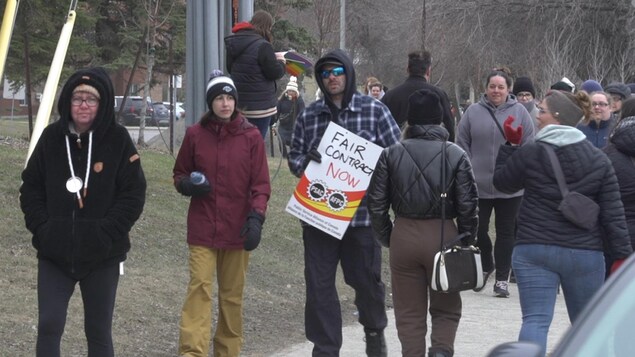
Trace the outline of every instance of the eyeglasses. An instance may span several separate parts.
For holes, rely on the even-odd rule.
[[[607,107],[609,104],[605,102],[592,102],[592,106],[595,107]]]
[[[71,104],[74,106],[80,106],[85,102],[88,107],[94,107],[98,105],[99,103],[99,99],[92,97],[86,98],[88,99],[83,99],[79,97],[73,97],[71,100]]]
[[[533,95],[531,93],[527,92],[521,92],[516,95],[516,96],[520,98],[521,97],[532,97]]]
[[[334,75],[332,76],[338,77],[346,73],[344,67],[335,67],[330,70],[323,70],[321,73],[321,77],[324,79],[330,78],[328,77],[332,74]]]

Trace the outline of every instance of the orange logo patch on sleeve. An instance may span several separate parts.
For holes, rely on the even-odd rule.
[[[137,154],[132,155],[129,159],[129,160],[131,163],[135,161],[140,159],[140,156]]]
[[[93,168],[96,173],[100,173],[103,169],[103,162],[97,162],[94,164],[94,168]]]

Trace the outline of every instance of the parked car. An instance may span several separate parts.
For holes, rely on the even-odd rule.
[[[620,357],[633,356],[635,352],[635,340],[632,333],[635,329],[635,265],[635,253],[613,274],[599,291],[593,297],[576,321],[558,343],[555,349],[547,355],[554,357],[587,356]],[[486,356],[491,357],[532,357],[541,356],[541,350],[539,346],[529,342],[518,341],[503,344],[496,347]]]
[[[143,99],[139,96],[128,96],[125,103],[124,103],[119,122],[125,126],[139,126],[140,123],[141,111],[143,104]],[[151,102],[148,99],[146,105],[146,125],[152,125],[153,107]],[[122,104],[123,96],[115,96],[115,113],[118,113],[119,109]]]
[[[185,111],[182,102],[176,102],[175,105],[174,113],[175,117],[175,120],[183,119],[185,115]],[[162,102],[169,111],[171,107],[171,106],[170,102]]]
[[[161,102],[153,102],[152,105],[153,111],[152,115],[151,120],[148,125],[157,126],[169,126],[170,114],[169,109]]]

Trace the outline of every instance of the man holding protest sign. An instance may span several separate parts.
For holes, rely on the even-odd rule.
[[[355,303],[359,312],[359,321],[364,327],[367,356],[387,356],[387,351],[383,331],[387,324],[385,309],[385,288],[381,278],[381,247],[373,237],[365,199],[363,199],[341,239],[303,222],[306,291],[305,330],[307,338],[314,344],[313,356],[338,356],[342,343],[342,321],[339,300],[335,284],[337,265],[341,262],[345,280],[356,292]],[[318,147],[330,122],[335,123],[366,141],[384,147],[397,143],[400,135],[400,130],[387,107],[380,102],[356,92],[355,71],[351,60],[343,50],[336,49],[316,61],[315,72],[320,90],[324,93],[324,97],[308,106],[297,119],[288,159],[291,172],[300,178],[311,161],[321,163],[323,154],[333,157],[332,153],[318,151]],[[350,154],[361,156],[362,151],[357,148]]]

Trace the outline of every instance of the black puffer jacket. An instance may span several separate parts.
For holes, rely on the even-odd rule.
[[[391,205],[396,216],[413,219],[437,219],[441,218],[440,198],[443,188],[447,187],[448,197],[446,201],[446,219],[457,219],[458,233],[469,233],[475,238],[478,222],[478,193],[471,165],[466,153],[457,145],[447,142],[448,132],[442,127],[436,125],[410,126],[405,133],[406,139],[383,150],[375,169],[367,194],[369,212],[371,216],[372,228],[380,241],[387,239],[393,226],[388,214]],[[446,183],[441,183],[442,147],[446,144]]]
[[[285,73],[285,65],[277,60],[272,45],[260,35],[247,23],[239,23],[232,29],[235,33],[225,38],[226,54],[226,65],[238,92],[238,102],[237,106],[247,118],[259,118],[275,114],[277,101],[277,88],[275,80],[282,78]]]
[[[502,145],[499,150],[494,177],[494,186],[503,192],[514,192],[521,189],[525,190],[517,221],[517,244],[536,244],[555,245],[570,248],[603,251],[603,236],[611,259],[619,259],[628,256],[632,250],[630,244],[616,177],[612,165],[604,153],[585,140],[582,133],[572,127],[554,126],[566,131],[575,130],[574,135],[579,135],[575,142],[565,144],[554,148],[562,168],[569,190],[581,193],[594,200],[600,207],[599,225],[590,231],[578,227],[568,221],[558,209],[562,197],[547,153],[541,142],[531,143],[518,148]],[[542,141],[540,132],[536,139]]]
[[[604,149],[607,155],[611,159],[619,184],[621,197],[624,207],[625,215],[630,234],[631,244],[635,249],[635,117],[628,117],[621,120],[610,137],[608,146]]]

